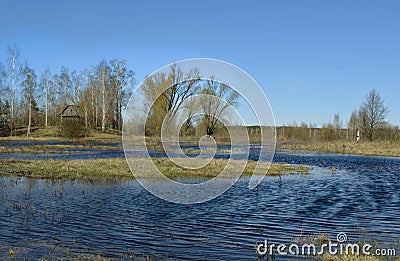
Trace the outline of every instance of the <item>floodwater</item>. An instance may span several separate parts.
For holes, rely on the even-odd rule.
[[[9,258],[9,249],[13,249],[15,257],[34,259],[45,257],[77,257],[89,254],[118,259],[128,259],[134,252],[136,256],[150,256],[157,259],[186,260],[256,260],[255,244],[266,239],[271,243],[294,243],[296,236],[326,233],[334,240],[338,232],[345,232],[350,241],[371,240],[383,245],[395,245],[400,253],[400,158],[356,156],[350,155],[301,153],[295,154],[277,153],[273,161],[314,166],[311,175],[292,175],[281,177],[266,177],[256,190],[248,190],[248,177],[241,178],[235,186],[219,197],[206,203],[194,205],[182,205],[170,203],[157,198],[146,191],[134,180],[115,181],[107,180],[93,182],[30,179],[15,177],[0,177],[0,259]],[[250,154],[250,159],[256,159],[255,151]],[[332,174],[331,167],[336,166],[338,170]],[[287,258],[277,256],[275,260],[283,260]]]

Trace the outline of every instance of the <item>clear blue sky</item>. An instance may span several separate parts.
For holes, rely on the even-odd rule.
[[[55,73],[63,64],[73,70],[80,70],[96,64],[102,59],[124,58],[136,73],[136,79],[139,83],[146,75],[171,62],[187,58],[206,57],[224,60],[242,68],[258,81],[269,99],[274,112],[277,124],[309,122],[319,125],[332,120],[336,112],[346,124],[352,110],[357,109],[372,88],[377,89],[391,110],[388,118],[393,124],[400,125],[400,0],[373,1],[342,0],[328,1],[312,0],[271,1],[108,1],[0,0],[0,62],[5,63],[7,46],[15,42],[21,51],[21,60],[26,61],[40,73],[47,66]]]

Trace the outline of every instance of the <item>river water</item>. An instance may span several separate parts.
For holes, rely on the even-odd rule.
[[[9,249],[13,249],[15,257],[38,259],[42,257],[79,257],[90,254],[119,259],[127,259],[133,254],[143,257],[148,255],[158,259],[185,260],[256,260],[254,244],[267,240],[272,243],[293,243],[298,236],[325,234],[334,240],[339,232],[346,232],[349,241],[370,240],[383,245],[400,245],[400,158],[356,156],[352,155],[299,153],[295,154],[276,153],[274,161],[314,166],[311,175],[290,175],[282,177],[266,177],[256,190],[248,190],[248,177],[241,178],[235,186],[219,197],[206,203],[194,205],[182,205],[170,203],[157,198],[146,191],[134,180],[113,181],[103,180],[93,182],[30,179],[18,177],[0,177],[0,259],[9,258]],[[250,153],[250,159],[256,159],[256,153]],[[331,173],[332,166],[337,167],[337,172]],[[276,261],[288,258],[277,256]]]

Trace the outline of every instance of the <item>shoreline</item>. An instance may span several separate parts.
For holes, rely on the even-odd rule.
[[[291,142],[282,142],[277,144],[277,149],[282,149],[297,150],[306,152],[323,153],[329,153],[344,154],[366,156],[372,156],[391,157],[400,158],[400,144],[388,142],[381,141],[369,142],[360,142],[339,141],[335,142],[297,142],[299,143]]]
[[[93,137],[83,138],[75,140],[61,139],[57,137],[47,137],[43,138],[33,137],[28,138],[19,136],[13,137],[0,137],[0,153],[30,153],[34,154],[43,153],[60,153],[60,150],[67,149],[76,149],[123,150],[122,137],[105,133],[106,137]],[[276,145],[276,150],[284,149],[318,153],[334,153],[354,155],[393,157],[400,158],[400,143],[395,143],[383,141],[365,142],[366,141],[354,142],[346,141],[324,142],[320,141],[314,142],[279,141]],[[148,148],[157,148],[163,145],[158,139],[146,137],[146,141]],[[36,143],[35,145],[19,146],[13,146],[9,147],[4,144],[16,142],[14,141]],[[181,143],[187,145],[192,145],[197,146],[199,143],[188,140],[182,140]],[[217,140],[218,145],[229,145],[229,142],[222,140]],[[250,144],[255,145],[260,144],[253,140]],[[191,153],[195,149],[186,149]],[[53,142],[57,144],[52,145],[48,144]]]
[[[48,126],[46,127],[41,127],[34,131],[30,137],[23,136],[16,136],[0,137],[0,153],[52,153],[66,148],[71,149],[77,148],[82,149],[90,148],[97,149],[123,149],[123,138],[121,133],[102,132],[97,129],[91,129],[86,137],[70,139],[59,135],[59,126]],[[285,140],[278,139],[276,143],[276,149],[280,149],[299,150],[307,152],[324,153],[334,153],[358,155],[371,156],[400,157],[400,142],[380,141],[370,141],[360,140],[359,142],[346,140],[328,141],[307,141]],[[161,138],[145,136],[147,148],[157,148],[162,147]],[[198,145],[199,137],[180,137],[180,143],[187,145]],[[230,145],[230,140],[228,137],[220,136],[213,137],[218,145]],[[259,135],[254,135],[250,137],[250,144],[260,144],[261,139]],[[32,144],[26,145],[7,147],[7,143],[19,142],[23,143],[25,141]],[[144,138],[142,137],[130,137],[133,138]]]

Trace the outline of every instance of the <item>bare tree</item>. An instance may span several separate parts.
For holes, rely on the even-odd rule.
[[[122,110],[125,103],[130,94],[126,89],[129,84],[133,82],[134,72],[128,69],[126,60],[119,60],[113,59],[115,60],[111,60],[112,74],[114,90],[114,111],[113,109],[114,116],[114,120],[115,118],[119,131],[122,127]]]
[[[335,135],[339,136],[340,139],[341,137],[341,131],[343,124],[340,120],[340,118],[339,114],[335,114],[334,116],[333,125],[335,129]]]
[[[101,85],[102,101],[101,99],[102,115],[101,126],[102,132],[105,132],[106,124],[107,101],[106,103],[107,96],[108,80],[109,73],[108,69],[109,69],[106,63],[107,62],[103,60],[100,64],[99,71],[101,81]]]
[[[350,135],[351,139],[355,139],[356,136],[356,132],[358,128],[358,124],[357,111],[353,111],[351,115],[347,126],[349,131],[350,131]]]
[[[51,87],[49,91],[49,114],[50,124],[52,125],[56,124],[58,117],[57,113],[59,110],[61,105],[63,105],[62,96],[62,86],[60,86],[59,82],[60,78],[58,74],[53,74],[51,78],[51,83],[53,84],[49,87]]]
[[[85,88],[80,94],[79,103],[79,107],[83,110],[84,114],[85,122],[85,128],[87,129],[89,125],[89,111],[91,107],[91,95],[92,91],[91,88]]]
[[[145,106],[150,109],[150,115],[147,120],[147,126],[151,127],[145,130],[151,129],[153,134],[160,134],[161,126],[166,115],[169,115],[169,120],[164,122],[164,128],[168,129],[168,126],[175,117],[185,101],[200,91],[200,87],[198,84],[200,80],[199,72],[197,68],[192,69],[186,75],[176,64],[172,64],[168,73],[162,73],[147,77],[142,87],[145,98]]]
[[[4,97],[3,94],[5,93],[3,93],[5,89],[6,85],[6,77],[7,75],[4,67],[3,64],[0,63],[0,94],[3,98]]]
[[[62,105],[66,105],[69,101],[68,97],[69,99],[70,94],[69,92],[71,88],[71,79],[69,71],[67,67],[63,66],[62,65],[61,70],[59,75],[56,75],[57,83],[59,87],[62,91],[62,95],[63,99],[62,101]]]
[[[8,46],[8,71],[10,79],[10,85],[8,89],[8,94],[9,92],[11,102],[10,103],[11,108],[10,106],[11,128],[10,126],[11,132],[11,136],[13,135],[15,124],[15,106],[17,85],[19,69],[19,50],[15,44],[11,45],[13,46]]]
[[[4,87],[5,89],[6,81],[6,72],[4,67],[3,64],[0,63],[0,93],[2,93],[3,89]]]
[[[1,125],[5,125],[8,120],[9,111],[8,106],[8,102],[6,99],[5,102],[0,98],[0,126]],[[4,68],[2,64],[0,62],[0,96],[1,97],[3,97],[6,84],[6,73]],[[1,126],[0,127],[1,130]]]
[[[149,110],[149,114],[146,119],[146,135],[150,136],[157,135],[161,135],[161,129],[162,123],[167,114],[167,102],[165,96],[163,95],[158,96],[158,94],[164,90],[165,80],[165,73],[160,73],[147,77],[144,82],[142,86],[142,90],[145,97],[144,102],[144,106]]]
[[[52,78],[50,70],[47,68],[42,74],[41,76],[39,85],[42,91],[45,98],[45,126],[48,126],[49,111],[50,105],[50,89],[53,84],[52,82]]]
[[[82,74],[75,71],[72,71],[70,75],[71,77],[71,83],[73,91],[73,100],[72,98],[73,103],[78,103],[81,91],[83,84],[83,78]]]
[[[97,107],[98,99],[98,87],[97,89],[98,83],[97,85],[98,80],[95,76],[95,75],[90,74],[89,76],[89,80],[88,87],[86,88],[90,88],[91,99],[92,119],[92,123],[94,127],[97,127],[98,123],[98,105]]]
[[[199,103],[197,99],[194,99],[191,97],[187,99],[188,100],[184,103],[183,110],[184,108],[183,115],[183,116],[185,120],[181,133],[185,135],[192,134],[194,134],[194,119],[196,114],[199,110],[200,102]]]
[[[386,117],[389,112],[389,108],[384,105],[384,102],[379,93],[374,89],[367,95],[365,102],[362,105],[360,109],[362,114],[368,140],[371,141],[373,140],[376,129],[384,126]]]
[[[34,70],[32,69],[27,65],[25,65],[22,69],[22,73],[23,79],[22,84],[26,96],[28,115],[28,116],[27,136],[31,136],[32,116],[32,111],[35,87],[36,87],[36,76]]]
[[[201,108],[204,114],[203,123],[205,126],[207,135],[211,135],[215,132],[220,118],[226,113],[230,106],[238,106],[237,100],[239,96],[238,93],[231,88],[227,85],[219,82],[215,80],[212,76],[206,83],[206,87],[200,93],[206,95],[201,102]]]
[[[183,102],[190,97],[199,92],[200,86],[197,84],[200,80],[199,72],[197,68],[190,70],[185,76],[181,69],[175,64],[173,64],[170,69],[170,72],[167,78],[167,83],[165,91],[163,93],[167,103],[167,111],[170,112],[171,116],[175,116],[178,110],[180,109]]]
[[[340,120],[340,118],[339,114],[335,114],[334,116],[334,120],[333,123],[335,128],[337,129],[341,129],[343,124],[342,123]]]

